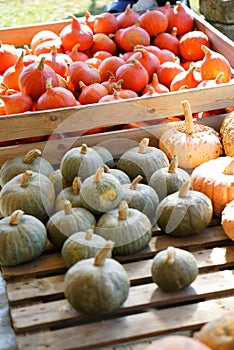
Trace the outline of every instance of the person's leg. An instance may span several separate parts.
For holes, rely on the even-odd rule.
[[[119,0],[112,2],[106,6],[106,11],[113,13],[121,12],[125,11],[125,10],[128,5],[129,4],[133,5],[134,4],[138,1],[136,0]]]

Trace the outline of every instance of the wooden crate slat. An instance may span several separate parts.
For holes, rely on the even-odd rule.
[[[42,278],[24,278],[19,281],[7,282],[7,294],[10,305],[19,304],[23,302],[26,304],[34,301],[38,299],[46,300],[49,296],[50,300],[61,298],[63,294],[63,286],[64,274]],[[197,262],[200,273],[209,272],[220,269],[226,269],[231,266],[234,266],[234,246],[230,246],[226,247],[216,247],[212,249],[201,250],[193,253],[194,256]],[[146,260],[138,261],[131,263],[127,263],[123,265],[127,272],[132,285],[147,283],[152,282],[151,271],[152,259],[148,259]]]
[[[42,333],[28,334],[17,337],[17,341],[19,350],[44,350],[48,349],[65,350],[91,349],[92,350],[113,345],[140,340],[177,331],[194,330],[198,329],[205,323],[221,315],[225,311],[233,307],[234,297],[228,297],[215,300],[211,300],[160,310],[151,310],[146,312],[93,323],[91,328],[89,324],[65,328],[60,330],[46,331]]]

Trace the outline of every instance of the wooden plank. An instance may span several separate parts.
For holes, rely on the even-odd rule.
[[[61,350],[83,350],[90,349],[92,350],[128,342],[143,340],[147,338],[171,333],[172,332],[190,330],[197,330],[205,323],[221,315],[226,310],[232,308],[234,301],[234,297],[219,298],[216,300],[211,300],[160,310],[152,310],[145,312],[118,318],[92,323],[92,328],[90,324],[71,327],[58,330],[41,332],[17,336],[17,341],[19,350],[44,350],[48,349]]]

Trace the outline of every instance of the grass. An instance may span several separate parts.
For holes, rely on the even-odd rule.
[[[107,4],[111,2],[111,0],[81,0],[83,1],[74,0],[64,1],[58,0],[0,0],[0,27],[11,27],[24,25],[45,22],[59,21],[67,18],[71,13],[79,16],[83,16],[85,10],[89,10],[91,14],[95,15],[104,11]],[[198,12],[199,6],[199,0],[190,0],[191,7]]]

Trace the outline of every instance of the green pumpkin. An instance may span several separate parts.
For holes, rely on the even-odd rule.
[[[211,200],[203,193],[189,189],[191,186],[191,182],[189,181],[183,184],[180,190],[164,198],[159,204],[156,211],[157,224],[166,234],[179,237],[188,236],[199,232],[208,226],[213,216],[213,209]]]
[[[53,210],[55,198],[55,193],[54,188],[52,183],[47,176],[28,170],[23,173],[16,176],[9,181],[5,184],[0,192],[0,211],[4,217],[11,215],[14,210],[20,209],[27,214],[34,216],[43,222],[47,220]]]
[[[60,169],[55,169],[49,176],[49,178],[53,184],[54,185],[55,193],[56,196],[65,188],[70,186],[70,184],[66,182],[66,181],[63,177]]]
[[[111,240],[115,242],[115,245],[113,249],[113,255],[126,255],[137,252],[147,246],[151,238],[152,234],[152,225],[148,217],[137,209],[129,208],[127,202],[123,200],[120,204],[118,208],[111,211],[103,214],[99,219],[96,226],[96,233],[103,237],[107,240]]]
[[[110,151],[105,147],[101,145],[96,145],[91,147],[100,155],[102,159],[104,164],[111,168],[114,166],[114,160],[112,155]]]
[[[104,247],[98,252],[94,258],[84,259],[78,262],[68,269],[65,275],[64,284],[64,294],[69,303],[79,312],[100,315],[110,312],[121,306],[128,297],[130,282],[127,274],[124,268],[120,263],[113,259],[108,257],[112,250],[113,242],[108,241]]]
[[[30,261],[38,257],[43,252],[46,245],[47,239],[47,234],[46,229],[43,223],[39,220],[33,216],[25,214],[22,210],[15,210],[11,215],[1,219],[0,222],[0,265],[11,266],[15,266],[21,263]]]
[[[129,177],[126,173],[119,169],[115,168],[110,168],[106,165],[104,165],[103,168],[105,173],[108,173],[114,176],[118,179],[121,184],[130,184],[131,181]]]
[[[115,176],[108,173],[104,173],[104,168],[100,166],[97,170],[95,174],[85,179],[81,187],[80,192],[81,201],[83,207],[89,210],[96,215],[99,215],[115,208],[118,206],[122,198],[122,187],[119,181]]]
[[[72,234],[79,231],[85,231],[91,228],[96,225],[96,220],[93,214],[84,208],[72,208],[70,201],[66,200],[64,204],[64,209],[53,214],[49,219],[46,225],[47,230],[48,238],[53,245],[60,251],[62,247],[67,238]]]
[[[81,231],[73,233],[64,243],[61,252],[62,257],[66,267],[69,268],[77,262],[83,259],[94,257],[101,248],[105,245],[106,241],[104,238],[94,233],[92,228],[85,232]],[[111,257],[111,253],[110,255],[109,257]]]
[[[138,175],[130,184],[126,184],[122,185],[123,193],[123,199],[128,203],[128,207],[136,209],[140,211],[146,215],[150,220],[152,225],[154,225],[156,221],[156,210],[159,203],[159,199],[157,194],[153,188],[146,184],[141,184],[142,176]]]
[[[152,279],[163,291],[168,292],[176,292],[185,288],[189,286],[196,278],[198,274],[198,269],[196,260],[193,255],[193,254],[180,248],[168,247],[168,248],[160,252],[154,257],[151,268]]]
[[[27,170],[31,170],[35,172],[41,173],[47,176],[49,176],[54,170],[52,166],[49,161],[42,157],[42,152],[38,149],[32,149],[25,154],[21,155],[5,161],[0,170],[0,184],[2,187],[15,176],[24,172]]]
[[[65,153],[61,160],[60,164],[60,168],[62,175],[66,181],[71,185],[74,177],[79,176],[82,182],[88,177],[94,174],[99,167],[103,165],[103,161],[100,155],[93,148],[89,147],[88,148],[86,144],[82,144],[80,147],[76,147],[69,150]]]
[[[80,207],[82,206],[80,197],[80,193],[81,183],[80,178],[76,177],[73,179],[72,186],[69,186],[62,190],[57,196],[55,200],[55,211],[59,211],[64,209],[64,204],[65,200],[69,200],[70,201],[73,208],[76,207]]]
[[[157,169],[165,167],[169,165],[168,159],[164,152],[157,148],[148,146],[149,140],[148,138],[145,138],[140,141],[139,147],[135,147],[131,148],[125,152],[119,159],[117,163],[117,168],[125,172],[129,177],[132,181],[136,176],[141,175],[143,178],[142,183],[148,184],[151,176]]]
[[[178,168],[178,161],[177,156],[173,156],[171,161],[168,167],[161,168],[155,171],[150,178],[149,182],[149,186],[151,186],[156,192],[158,196],[160,201],[168,195],[178,191],[181,187],[184,182],[190,181],[190,175],[184,170],[180,168]]]

